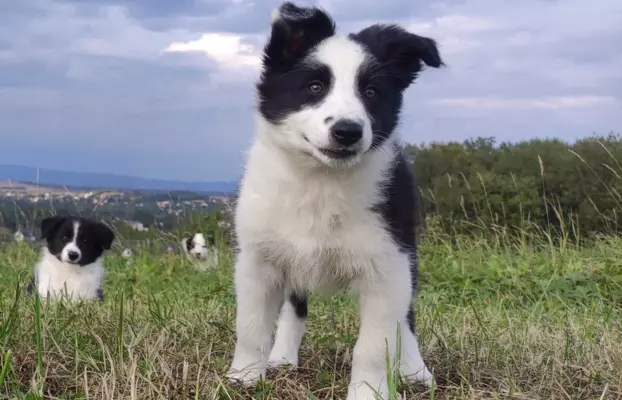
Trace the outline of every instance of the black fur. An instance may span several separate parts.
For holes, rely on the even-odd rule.
[[[323,11],[318,8],[300,8],[288,2],[281,6],[280,11],[281,17],[273,23],[270,38],[264,49],[263,60],[263,71],[257,86],[259,98],[259,110],[266,119],[276,124],[284,117],[307,106],[320,102],[325,95],[332,80],[332,76],[327,66],[305,64],[305,58],[316,45],[327,38],[333,36],[335,32],[335,26],[333,20]],[[309,84],[315,81],[321,82],[325,86],[324,95],[314,95],[308,88]]]
[[[404,253],[408,253],[410,260],[411,282],[413,297],[416,292],[418,279],[417,250],[415,232],[417,220],[416,215],[417,211],[417,199],[414,182],[409,166],[399,148],[395,148],[399,155],[386,182],[383,202],[375,206],[374,210],[380,214],[394,241]],[[411,301],[407,318],[410,329],[414,334],[414,309]]]
[[[97,299],[101,302],[103,303],[104,301],[104,297],[103,290],[104,289],[100,288],[97,291]]]
[[[293,307],[298,318],[301,319],[306,319],[308,315],[308,303],[307,294],[302,294],[292,293],[289,298],[289,300]]]
[[[26,288],[26,290],[29,295],[33,295],[35,287],[35,277],[33,276],[29,282]]]
[[[193,237],[190,237],[185,240],[186,249],[189,253],[190,251],[193,247],[194,246],[193,241]]]
[[[373,139],[371,149],[379,147],[392,133],[397,126],[402,105],[403,92],[415,79],[422,67],[421,60],[431,67],[440,67],[442,63],[435,42],[431,39],[414,35],[395,25],[373,25],[355,34],[350,35],[351,39],[361,44],[375,58],[375,62],[368,63],[358,72],[359,92],[364,93],[367,88],[372,87],[378,93],[372,100],[362,96],[367,111],[372,118]]]
[[[93,221],[83,217],[65,216],[54,216],[42,220],[41,225],[42,239],[46,239],[46,245],[50,253],[54,255],[60,260],[61,253],[64,247],[74,239],[74,223],[79,223],[76,244],[79,249],[81,254],[79,259],[75,262],[77,265],[84,266],[91,264],[97,260],[105,250],[110,250],[114,237],[114,233],[109,227],[102,223]]]

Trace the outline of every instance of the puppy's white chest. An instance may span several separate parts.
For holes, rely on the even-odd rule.
[[[64,295],[71,298],[79,298],[88,299],[97,297],[97,292],[100,287],[103,271],[99,265],[92,265],[84,267],[65,265],[58,263],[51,263],[44,261],[37,266],[37,278],[36,285],[40,296],[45,297],[49,295],[53,297]]]
[[[239,211],[244,214],[254,216],[250,218],[241,215],[242,244],[251,243],[261,257],[283,271],[286,279],[295,287],[305,288],[329,289],[344,286],[355,277],[376,272],[376,261],[380,259],[394,248],[379,215],[369,209],[372,208],[358,197],[349,198],[341,189],[324,186],[312,187],[306,186],[297,191],[292,188],[279,196],[274,196],[270,193],[264,193],[254,198],[253,202],[241,202]]]

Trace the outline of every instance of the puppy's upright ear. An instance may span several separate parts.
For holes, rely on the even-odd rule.
[[[364,45],[377,59],[380,63],[390,68],[394,69],[394,73],[401,75],[404,89],[412,83],[422,68],[422,62],[431,67],[438,68],[444,65],[438,50],[436,42],[432,39],[411,33],[396,25],[375,24],[349,36],[353,39]]]
[[[299,60],[307,54],[309,50],[325,39],[335,34],[335,24],[331,17],[321,9],[316,7],[306,8],[297,6],[290,2],[286,2],[272,12],[272,25],[270,37],[264,49],[263,64],[265,68],[276,68],[280,66],[288,66]]]
[[[41,231],[41,239],[48,239],[52,237],[59,227],[65,220],[67,217],[57,215],[55,216],[46,218],[42,220],[40,225]]]
[[[95,223],[95,231],[98,241],[102,248],[106,250],[110,250],[115,237],[115,235],[111,228],[100,222]]]

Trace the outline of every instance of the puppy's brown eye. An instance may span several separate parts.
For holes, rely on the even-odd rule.
[[[69,237],[67,236],[63,236],[62,240],[63,242],[67,242],[70,241]]]
[[[377,95],[377,91],[376,90],[373,86],[370,86],[366,88],[364,92],[366,98],[370,99],[374,99]]]
[[[322,93],[324,91],[324,87],[322,83],[318,81],[314,81],[309,84],[308,87],[309,92],[314,95],[318,95]]]

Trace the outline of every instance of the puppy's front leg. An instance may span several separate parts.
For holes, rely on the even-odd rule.
[[[347,400],[367,400],[388,399],[388,390],[386,372],[387,342],[391,366],[394,366],[398,320],[403,327],[407,315],[412,295],[411,283],[407,257],[400,254],[389,260],[384,260],[381,265],[382,271],[370,276],[360,278],[353,287],[359,293],[360,323],[360,332],[353,353],[352,373],[348,392]]]
[[[237,341],[231,366],[227,376],[231,381],[238,381],[247,386],[255,384],[260,378],[265,376],[268,358],[271,347],[271,334],[283,297],[283,287],[280,276],[273,266],[263,261],[251,251],[243,250],[239,253],[235,268],[235,284],[237,308],[236,313],[236,325]]]

